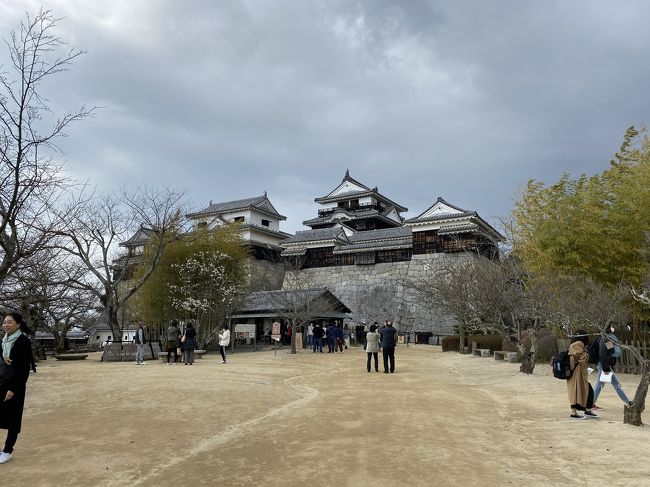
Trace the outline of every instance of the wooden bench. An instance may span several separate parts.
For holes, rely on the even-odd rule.
[[[509,363],[515,363],[517,360],[517,352],[501,351],[495,351],[494,354],[494,359],[497,360],[501,360],[506,361]]]
[[[484,357],[489,357],[490,355],[490,350],[488,349],[475,348],[473,351],[473,355],[475,356]]]
[[[68,354],[63,354],[55,355],[55,359],[65,361],[80,360],[85,360],[89,354],[85,353],[70,353]]]
[[[204,357],[203,356],[208,352],[206,350],[200,349],[195,349],[194,352],[195,359],[199,359]],[[167,358],[168,352],[164,351],[160,352],[158,352],[158,357],[163,363],[167,363]],[[179,361],[183,360],[183,354],[179,355]],[[173,351],[172,353],[172,360],[173,358]]]

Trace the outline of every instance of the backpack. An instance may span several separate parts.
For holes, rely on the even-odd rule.
[[[610,356],[614,358],[615,359],[619,358],[622,352],[621,348],[618,343],[618,340],[615,335],[611,334],[613,335],[608,335],[610,339],[614,345],[613,351],[610,351]]]
[[[553,374],[555,378],[563,380],[567,380],[571,378],[573,371],[570,366],[570,360],[568,351],[564,351],[559,353],[553,358],[552,362],[552,366]]]

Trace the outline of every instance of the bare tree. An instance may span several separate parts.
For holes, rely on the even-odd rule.
[[[98,303],[96,299],[86,290],[77,286],[75,282],[82,278],[87,271],[81,267],[80,263],[67,254],[60,250],[49,249],[41,251],[28,261],[29,265],[20,265],[12,278],[13,284],[11,291],[3,297],[18,303],[27,303],[32,309],[37,310],[40,319],[36,320],[40,330],[49,332],[53,335],[55,348],[59,352],[64,350],[67,332],[73,327],[82,327],[86,321],[95,311]]]
[[[167,244],[179,234],[182,220],[180,207],[185,193],[169,189],[158,191],[145,188],[133,191],[122,190],[119,194],[80,196],[70,203],[70,211],[66,211],[66,222],[57,233],[66,240],[59,248],[78,258],[88,272],[83,278],[75,280],[75,286],[91,293],[100,301],[104,317],[110,327],[114,337],[121,337],[123,325],[119,318],[120,311],[153,273]],[[150,254],[147,259],[143,258],[145,247]]]
[[[645,403],[650,383],[650,360],[642,355],[640,351],[637,347],[619,345],[623,348],[626,348],[632,352],[636,358],[641,364],[641,378],[634,397],[633,404],[624,408],[624,423],[626,423],[638,426],[642,425],[641,415],[645,408]],[[632,289],[631,292],[634,299],[645,306],[650,307],[650,287],[639,291]]]
[[[0,284],[10,275],[21,261],[32,257],[47,244],[60,220],[51,210],[60,200],[69,182],[63,175],[61,165],[54,160],[52,154],[61,151],[56,144],[57,139],[64,136],[69,125],[92,114],[93,108],[88,109],[84,107],[63,114],[55,120],[51,115],[50,102],[40,91],[43,84],[51,77],[67,70],[72,62],[85,52],[73,49],[67,50],[65,44],[54,32],[60,19],[55,18],[50,11],[42,10],[34,17],[27,15],[18,32],[12,32],[9,40],[4,40],[9,52],[10,63],[7,71],[0,70]]]
[[[418,297],[427,304],[432,307],[444,309],[457,319],[460,338],[459,351],[463,353],[466,333],[477,323],[480,311],[477,307],[476,295],[477,281],[475,272],[478,260],[483,258],[474,253],[469,252],[450,257],[434,268],[430,268],[423,277],[409,281],[407,285],[413,289]]]

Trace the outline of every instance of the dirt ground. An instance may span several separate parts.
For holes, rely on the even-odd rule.
[[[0,478],[10,478],[15,486],[65,485],[70,486],[205,486],[389,486],[506,485],[543,486],[586,485],[650,485],[650,430],[622,424],[622,403],[609,385],[602,391],[600,419],[570,420],[565,383],[551,377],[548,365],[540,365],[533,376],[518,374],[518,365],[440,351],[439,346],[398,347],[396,374],[366,373],[364,352],[356,347],[341,354],[289,353],[285,350],[234,354],[224,366],[216,354],[205,357],[192,366],[98,362],[98,353],[78,362],[41,361],[37,374],[30,377],[23,428],[11,462],[0,466]],[[636,376],[620,375],[625,391],[632,397],[638,380]]]

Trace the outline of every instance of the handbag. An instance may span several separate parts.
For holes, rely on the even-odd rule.
[[[10,382],[13,378],[15,370],[12,366],[3,361],[0,364],[0,386],[4,386]]]

